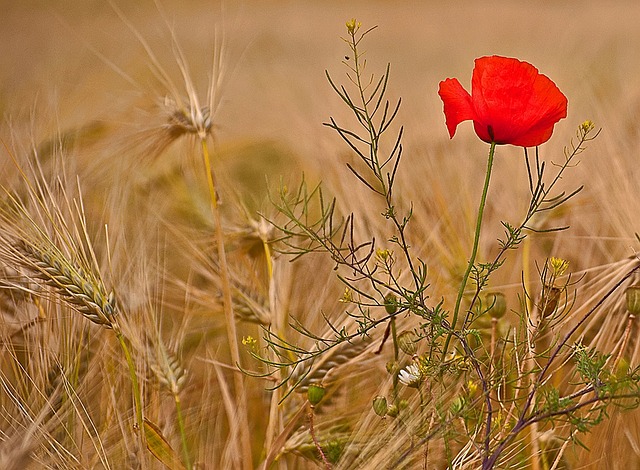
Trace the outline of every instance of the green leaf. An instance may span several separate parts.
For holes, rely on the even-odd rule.
[[[147,449],[162,463],[170,470],[185,470],[185,466],[180,460],[178,456],[157,426],[145,418],[143,423],[144,427],[144,434],[146,439]]]

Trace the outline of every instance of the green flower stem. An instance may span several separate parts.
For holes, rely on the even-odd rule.
[[[393,316],[390,321],[390,325],[393,343],[394,351],[394,364],[399,364],[399,348],[397,338],[396,318]],[[395,405],[399,407],[398,379],[398,374],[396,369],[393,375],[393,401]]]
[[[237,367],[241,365],[237,334],[232,302],[231,287],[224,243],[224,234],[222,229],[221,218],[208,147],[207,141],[204,137],[201,141],[201,147],[210,196],[211,207],[215,225],[217,242],[217,249],[220,266],[220,278],[223,297],[223,307],[225,316],[230,354],[233,365]],[[230,427],[237,426],[242,454],[240,458],[242,463],[242,469],[249,470],[253,468],[252,457],[252,450],[248,422],[245,385],[242,374],[233,372],[236,401],[237,418],[230,417]]]
[[[193,468],[191,463],[189,451],[187,441],[185,429],[184,419],[183,417],[180,398],[178,394],[175,394],[174,397],[179,428],[181,439],[182,448],[183,450],[184,464],[187,470],[191,470]]]
[[[134,398],[136,418],[136,425],[140,434],[144,440],[144,434],[142,404],[141,394],[134,362],[124,336],[118,327],[114,325],[114,331],[123,351],[129,370],[130,377],[132,384]]]
[[[451,323],[451,328],[455,329],[462,301],[467,284],[477,256],[484,210],[486,202],[494,158],[496,143],[492,142],[490,146],[484,185],[477,216],[473,248],[466,271],[461,282]],[[452,332],[449,332],[443,350],[443,360],[446,355],[452,336]]]

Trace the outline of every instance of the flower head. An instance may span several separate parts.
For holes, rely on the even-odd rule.
[[[495,56],[476,58],[472,76],[471,95],[466,91],[457,79],[448,78],[440,83],[439,94],[443,101],[447,128],[452,138],[459,123],[472,119],[476,135],[485,142],[530,147],[539,145],[550,139],[555,123],[567,116],[567,98],[548,77],[542,74],[532,65],[514,58]]]
[[[405,385],[409,387],[413,387],[418,388],[421,382],[422,382],[423,376],[422,372],[417,364],[414,363],[409,365],[400,371],[398,375],[398,380]]]
[[[552,275],[555,277],[559,277],[563,275],[567,270],[569,266],[569,262],[561,258],[551,257],[548,262],[550,266]]]
[[[345,23],[348,31],[351,35],[355,34],[361,26],[361,23],[355,20],[357,19],[353,18]]]

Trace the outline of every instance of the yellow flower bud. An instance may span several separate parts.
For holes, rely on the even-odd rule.
[[[551,271],[553,277],[558,277],[563,276],[567,269],[568,269],[569,263],[566,259],[552,257],[548,260]]]
[[[355,34],[361,26],[361,22],[357,22],[355,18],[353,18],[345,23],[348,31],[351,35]]]
[[[595,126],[595,125],[592,120],[587,120],[583,122],[580,127],[581,131],[585,134],[591,131]]]

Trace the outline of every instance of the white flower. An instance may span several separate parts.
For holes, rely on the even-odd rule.
[[[399,381],[405,385],[411,387],[417,388],[420,384],[422,380],[423,376],[421,370],[417,364],[410,364],[399,372],[398,377]]]

